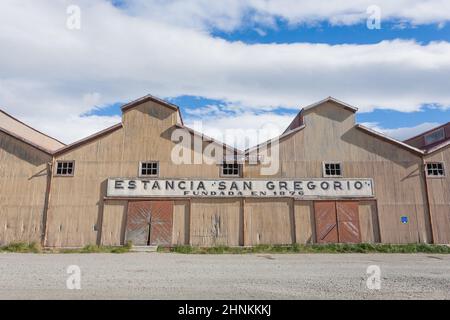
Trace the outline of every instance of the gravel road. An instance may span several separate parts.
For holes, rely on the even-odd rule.
[[[132,253],[123,255],[105,254],[62,254],[58,255],[10,254],[0,254],[0,299],[450,299],[450,255],[412,254],[294,254],[272,255],[263,254],[247,255],[190,255],[147,253]],[[366,272],[369,265],[379,265],[381,272],[381,290],[369,290],[366,285],[366,281],[369,276]],[[65,282],[69,276],[66,269],[71,265],[78,265],[81,271],[81,290],[68,290]]]

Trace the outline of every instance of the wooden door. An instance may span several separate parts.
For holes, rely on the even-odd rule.
[[[150,227],[149,245],[170,246],[172,242],[173,220],[173,202],[169,201],[152,201],[151,216],[151,229]]]
[[[359,218],[359,210],[357,201],[319,201],[314,203],[315,217],[316,235],[318,243],[361,243],[361,236]]]
[[[169,246],[172,241],[173,217],[173,201],[134,201],[129,203],[128,208],[126,232],[126,241],[132,241],[133,245],[140,246],[156,245],[165,246]]]
[[[314,202],[315,218],[316,234],[318,243],[335,243],[339,242],[338,235],[337,221],[336,212],[336,203],[333,201],[320,201],[320,202]]]
[[[336,206],[338,229],[338,234],[339,242],[344,243],[360,243],[361,239],[359,219],[358,202],[341,201],[343,202],[336,202]]]

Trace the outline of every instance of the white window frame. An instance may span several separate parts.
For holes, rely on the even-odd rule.
[[[446,176],[446,169],[445,164],[444,162],[434,161],[433,162],[429,162],[425,163],[425,169],[426,177],[429,178],[435,178],[439,179],[447,177]],[[428,170],[428,165],[431,164],[440,164],[442,165],[443,175],[429,175]]]
[[[237,163],[225,163],[225,162],[221,164],[219,168],[220,172],[220,176],[225,178],[227,177],[231,177],[235,178],[237,177],[241,177],[242,169],[242,165],[236,162]],[[238,167],[238,173],[237,175],[233,174],[224,174],[224,165],[228,165],[226,164],[230,165],[230,164],[239,166]]]
[[[343,166],[341,162],[337,161],[324,161],[322,164],[322,169],[323,177],[326,178],[336,178],[343,177],[344,173],[343,172]],[[327,175],[326,172],[326,165],[329,164],[339,165],[341,175]]]
[[[75,173],[75,161],[73,160],[57,160],[56,162],[54,176],[57,177],[73,177]],[[63,164],[66,163],[72,163],[72,173],[70,174],[64,174],[58,173],[58,166],[59,164]]]
[[[139,164],[139,172],[138,176],[141,177],[145,178],[146,177],[159,177],[160,173],[160,165],[159,161],[149,160],[147,161],[141,161]],[[143,164],[148,164],[151,163],[156,163],[157,165],[157,171],[156,175],[146,175],[142,174]]]

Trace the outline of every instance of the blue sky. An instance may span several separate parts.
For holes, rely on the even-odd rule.
[[[5,50],[0,51],[0,107],[40,130],[68,143],[78,140],[121,121],[120,105],[151,94],[180,106],[187,126],[203,119],[203,132],[221,139],[212,132],[233,129],[257,129],[267,124],[277,124],[280,134],[301,108],[330,96],[358,107],[357,121],[398,139],[403,139],[449,121],[450,115],[450,0],[377,0],[381,29],[368,29],[367,24],[373,17],[372,0],[254,0],[250,1],[236,0],[25,0],[26,8],[16,1],[0,1],[0,40]],[[79,28],[72,28],[68,23],[79,19]],[[79,18],[74,12],[72,6],[79,8]]]
[[[357,123],[380,123],[384,128],[391,129],[402,127],[412,127],[417,126],[425,122],[442,124],[450,121],[450,110],[440,108],[430,105],[424,105],[420,111],[408,112],[401,112],[391,109],[376,109],[371,112],[357,112]],[[202,115],[194,116],[190,115],[190,111],[192,110],[210,105],[215,105],[219,106],[227,104],[223,101],[199,97],[187,96],[181,96],[174,98],[166,98],[165,100],[180,107],[184,117],[197,120],[201,119]],[[93,110],[87,115],[98,115],[102,116],[121,115],[120,107],[126,102],[118,102],[118,103]],[[275,110],[277,113],[291,116],[292,118],[301,110],[301,105],[299,109],[279,108]],[[231,115],[234,112],[228,111]]]
[[[396,20],[383,22],[381,29],[368,29],[365,23],[356,24],[349,26],[335,25],[325,22],[314,25],[302,24],[294,26],[280,19],[276,19],[276,26],[266,27],[260,27],[250,26],[237,29],[230,32],[212,29],[210,32],[212,36],[232,42],[243,42],[249,44],[269,44],[273,43],[282,44],[311,43],[336,45],[347,44],[361,45],[366,44],[374,44],[387,40],[412,40],[422,44],[427,44],[431,42],[450,41],[450,24],[441,25],[435,24],[413,25]],[[360,123],[367,124],[392,134],[395,138],[402,139],[415,135],[424,123],[429,125],[423,126],[423,130],[450,121],[450,109],[441,105],[429,104],[423,104],[418,111],[403,112],[396,110],[395,105],[391,107],[376,108],[368,112],[359,112],[356,119]],[[229,115],[237,113],[226,109],[228,101],[199,96],[182,95],[171,97],[161,97],[167,101],[179,106],[184,116],[188,121],[201,120],[203,115],[194,113],[191,111],[213,105]],[[103,116],[120,115],[120,108],[126,101],[99,107],[89,112],[88,115],[99,115]],[[300,103],[298,109],[281,106],[269,111],[272,113],[294,117],[302,107]],[[420,126],[417,130],[408,130],[395,133],[398,128],[408,128]],[[261,113],[268,112],[263,109],[258,111],[253,109],[255,113]],[[122,7],[124,2],[118,1],[118,6]],[[240,108],[245,109],[245,104]]]
[[[230,32],[218,31],[214,31],[212,35],[232,41],[242,41],[246,43],[297,43],[302,42],[336,44],[373,44],[385,40],[403,39],[408,40],[412,39],[418,42],[426,44],[432,41],[450,41],[450,24],[442,26],[435,24],[427,24],[418,26],[408,25],[402,25],[397,21],[388,21],[381,24],[381,29],[368,29],[365,23],[362,23],[350,26],[336,26],[329,23],[321,23],[315,26],[301,25],[291,26],[285,22],[277,20],[277,28],[261,28],[259,31],[254,28],[246,28]]]

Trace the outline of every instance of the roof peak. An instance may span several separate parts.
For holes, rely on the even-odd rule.
[[[302,108],[301,111],[306,111],[312,109],[321,105],[327,102],[333,102],[353,112],[357,112],[358,110],[358,108],[351,105],[342,101],[331,96],[328,96],[328,97],[324,99],[314,103]]]

